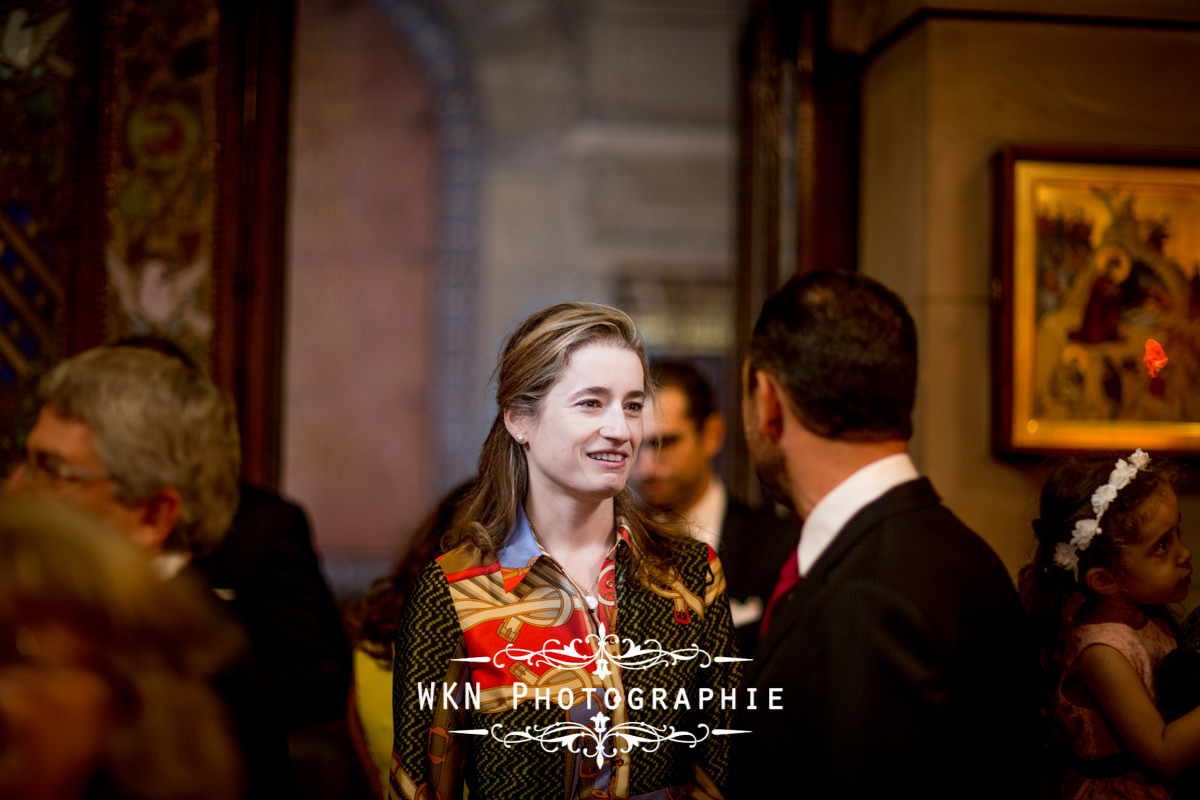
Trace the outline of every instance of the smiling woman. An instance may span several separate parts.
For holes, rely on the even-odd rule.
[[[641,412],[645,396],[642,364],[634,352],[614,345],[596,344],[583,347],[574,354],[566,370],[547,395],[537,416],[507,412],[505,426],[526,449],[530,482],[527,506],[542,506],[555,496],[584,500],[589,510],[598,504],[586,503],[586,498],[610,499],[623,489],[642,438]],[[611,520],[601,519],[597,527],[611,533]],[[586,540],[587,533],[571,531]]]
[[[644,705],[623,702],[632,693],[693,697],[736,684],[729,611],[720,564],[710,548],[683,535],[672,523],[649,515],[626,487],[641,441],[647,374],[645,351],[631,319],[617,308],[565,302],[535,313],[510,335],[497,370],[497,417],[481,451],[478,482],[466,497],[444,537],[447,552],[421,573],[399,624],[393,685],[395,741],[391,788],[398,797],[459,796],[465,783],[472,798],[507,797],[547,798],[719,796],[726,777],[728,712],[711,704]]]

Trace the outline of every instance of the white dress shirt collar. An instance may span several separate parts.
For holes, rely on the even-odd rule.
[[[907,453],[899,453],[880,459],[860,469],[837,486],[817,503],[804,522],[797,551],[800,575],[804,576],[821,555],[826,551],[846,524],[858,512],[896,486],[918,478],[919,474]]]
[[[175,551],[157,553],[152,558],[152,564],[160,579],[167,580],[173,578],[181,572],[191,559],[191,554]]]
[[[718,551],[728,500],[728,493],[722,481],[713,475],[705,492],[697,502],[684,514],[690,532],[695,538],[708,544],[714,551]]]

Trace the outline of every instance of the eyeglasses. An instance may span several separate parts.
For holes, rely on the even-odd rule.
[[[67,485],[85,484],[110,479],[111,475],[105,470],[68,464],[56,456],[42,451],[27,451],[23,464],[28,479],[31,484],[38,487],[59,487]]]

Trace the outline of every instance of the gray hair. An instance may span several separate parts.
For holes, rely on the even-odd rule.
[[[181,517],[165,543],[166,549],[200,555],[210,552],[227,532],[237,505],[241,450],[233,402],[199,370],[174,357],[142,347],[102,346],[85,352],[59,364],[41,379],[37,393],[38,406],[83,423],[92,431],[94,449],[112,477],[118,501],[131,505],[147,500],[163,488],[174,488],[182,497]]]

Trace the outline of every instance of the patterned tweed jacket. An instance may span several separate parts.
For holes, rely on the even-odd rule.
[[[485,563],[470,545],[449,552],[422,572],[405,608],[398,633],[393,685],[395,743],[389,789],[392,798],[458,798],[465,781],[472,800],[611,797],[618,798],[719,797],[726,780],[728,749],[728,729],[740,668],[734,660],[732,629],[721,566],[709,546],[688,540],[676,561],[674,575],[648,589],[636,589],[629,578],[632,548],[624,526],[601,571],[598,607],[592,612],[554,560],[542,552],[522,514],[494,560]]]

